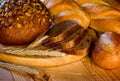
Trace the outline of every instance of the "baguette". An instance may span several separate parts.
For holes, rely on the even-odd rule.
[[[109,5],[109,4],[102,0],[74,0],[77,4],[81,5],[85,3],[90,3],[88,2],[96,3],[100,4]]]
[[[48,0],[50,1],[46,0],[41,0],[46,6],[49,10],[51,15],[53,16],[53,19],[54,23],[58,23],[69,20],[74,20],[78,22],[80,26],[81,26],[86,29],[89,25],[90,21],[90,18],[87,12],[82,9],[81,7],[74,3],[74,1],[70,0]]]
[[[119,35],[120,33],[120,19],[92,19],[91,22],[91,27],[96,30],[102,32],[109,32],[109,31],[118,33]]]
[[[87,3],[80,5],[90,14],[91,18],[90,27],[100,32],[115,32],[119,34],[120,34],[120,24],[119,26],[120,20],[120,11],[115,9],[116,8],[114,8],[110,6],[96,3]]]
[[[120,1],[118,0],[104,0],[105,2],[109,4],[114,8],[120,10]]]
[[[120,11],[117,10],[107,5],[100,4],[96,3],[88,2],[90,3],[86,3],[80,6],[82,6],[90,15],[92,20],[93,19],[119,19],[120,17]]]

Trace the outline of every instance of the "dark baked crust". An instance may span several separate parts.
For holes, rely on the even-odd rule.
[[[45,32],[47,31],[51,24],[51,18],[47,9],[39,0],[24,0],[20,1],[14,0],[9,0],[11,1],[7,2],[1,7],[0,12],[0,43],[4,44],[15,45],[29,44],[30,43],[39,35],[40,35]]]
[[[50,35],[48,33],[49,37],[50,38],[45,39],[42,44],[42,45],[46,47],[54,50],[58,50],[62,52],[64,52],[68,54],[81,55],[87,54],[88,53],[91,41],[91,37],[86,33],[88,32],[76,23],[71,24],[70,23],[66,29],[65,30],[64,27],[62,25],[62,23],[58,25],[55,25],[50,31],[49,29],[50,34],[52,33],[52,35]],[[64,30],[65,31],[60,31],[60,28],[57,29],[59,30],[55,30],[58,26],[64,29]],[[68,22],[63,22],[65,25],[65,23],[69,23],[73,21],[66,21]],[[57,34],[58,32],[56,31],[59,31],[59,34]]]

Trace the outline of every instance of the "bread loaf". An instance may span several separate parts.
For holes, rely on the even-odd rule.
[[[64,21],[73,20],[77,21],[79,24],[81,26],[86,29],[87,28],[88,28],[90,22],[90,18],[87,12],[79,6],[72,0],[41,0],[46,6],[49,10],[51,15],[53,16],[53,19],[54,23],[59,23]]]
[[[90,15],[92,20],[93,19],[119,19],[120,17],[120,12],[117,10],[107,5],[95,3],[90,2],[88,3],[83,4],[81,5]]]
[[[51,24],[51,18],[49,12],[45,6],[38,0],[35,1],[33,0],[28,1],[24,0],[20,1],[12,0],[13,1],[9,0],[7,1],[9,2],[7,2],[2,5],[1,4],[0,13],[0,43],[10,45],[19,45],[28,44],[32,42],[34,40],[40,35],[47,31],[49,28]]]
[[[109,32],[109,31],[118,33],[119,35],[120,33],[120,19],[92,19],[91,22],[91,27],[100,32]]]
[[[115,32],[119,34],[120,34],[120,29],[119,26],[120,28],[119,22],[120,24],[120,11],[115,9],[116,8],[114,8],[110,6],[96,3],[91,3],[93,2],[89,3],[85,3],[81,5],[90,15],[91,16],[91,20],[90,27],[100,32]]]

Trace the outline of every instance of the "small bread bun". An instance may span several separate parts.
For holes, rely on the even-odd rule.
[[[51,24],[51,18],[47,9],[39,0],[21,0],[23,1],[16,0],[18,1],[14,0],[9,0],[9,2],[4,3],[1,8],[0,11],[0,43],[9,45],[19,45],[28,44],[32,42],[37,36],[42,34],[48,30]]]
[[[101,67],[108,69],[111,69],[120,67],[120,43],[119,45],[120,41],[120,35],[112,32],[107,32],[101,35],[99,40],[94,47],[92,51],[92,55],[93,59],[94,62]]]

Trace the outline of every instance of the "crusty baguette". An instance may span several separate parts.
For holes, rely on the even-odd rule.
[[[113,7],[106,5],[95,3],[89,2],[91,3],[85,3],[81,6],[90,14],[91,18],[91,20],[90,27],[98,31],[103,32],[115,32],[119,34],[120,34],[120,27],[119,22],[120,24],[120,11],[116,9],[113,8]]]
[[[93,3],[97,3],[102,4],[109,5],[109,4],[102,0],[74,0],[77,4],[81,5],[85,3],[92,2]]]
[[[120,19],[92,19],[91,22],[90,26],[96,30],[102,32],[109,32],[109,31],[118,33],[119,35],[120,33]]]
[[[93,19],[119,19],[120,17],[120,11],[117,10],[107,5],[100,4],[96,3],[88,2],[90,3],[86,3],[80,6],[82,6],[90,15],[92,20]]]
[[[118,0],[103,0],[106,2],[112,6],[112,7],[117,9],[120,10],[120,1]]]
[[[87,12],[81,8],[81,7],[74,3],[74,1],[70,0],[48,0],[50,1],[46,0],[41,0],[46,6],[49,10],[51,14],[52,16],[53,14],[54,20],[55,23],[59,23],[67,20],[74,20],[78,22],[80,26],[81,26],[86,29],[89,25],[90,21],[90,18]]]

